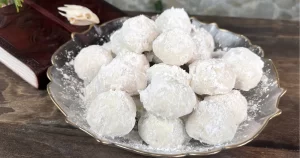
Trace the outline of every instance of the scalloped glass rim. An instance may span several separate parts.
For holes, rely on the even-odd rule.
[[[157,156],[180,157],[190,155],[208,155],[215,154],[224,149],[230,149],[242,146],[253,140],[266,126],[269,120],[281,114],[281,110],[277,108],[280,98],[286,91],[285,89],[280,87],[278,74],[276,68],[271,60],[272,59],[264,59],[265,65],[267,65],[265,69],[270,69],[270,73],[268,77],[273,79],[276,84],[272,85],[272,91],[267,95],[271,98],[266,104],[263,112],[268,113],[268,115],[258,117],[257,119],[260,123],[260,128],[256,129],[257,131],[249,138],[239,142],[217,147],[211,150],[198,152],[177,152],[175,153],[151,152],[128,146],[123,143],[113,142],[109,140],[100,139],[80,123],[73,121],[75,117],[71,111],[67,111],[68,104],[70,104],[70,100],[61,97],[58,93],[61,91],[57,90],[65,85],[61,81],[61,76],[57,73],[57,69],[63,67],[65,63],[70,61],[66,54],[66,50],[70,49],[76,52],[80,51],[80,47],[95,43],[95,39],[97,39],[97,44],[101,44],[109,39],[108,37],[102,37],[99,43],[99,37],[108,32],[110,33],[120,27],[127,17],[123,17],[108,22],[98,26],[91,26],[88,30],[81,33],[72,33],[72,39],[60,47],[53,55],[51,61],[54,66],[48,67],[47,75],[51,82],[47,85],[47,90],[51,99],[57,107],[66,117],[66,122],[80,129],[95,138],[99,142],[109,145],[114,146],[144,155],[153,156]],[[212,34],[216,42],[216,47],[236,47],[240,46],[247,47],[260,56],[264,58],[264,52],[260,47],[252,44],[249,39],[242,35],[236,34],[224,29],[220,29],[216,23],[207,24],[199,21],[195,18],[191,18],[192,23],[197,27],[202,27]]]

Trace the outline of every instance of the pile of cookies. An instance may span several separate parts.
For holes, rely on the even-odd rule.
[[[174,148],[186,144],[191,138],[212,145],[225,143],[233,139],[238,127],[247,117],[247,100],[238,90],[247,91],[257,86],[262,77],[264,64],[260,57],[248,49],[243,47],[231,48],[226,51],[217,50],[218,56],[214,55],[216,50],[213,36],[203,28],[198,28],[192,25],[189,17],[184,9],[172,8],[165,11],[154,20],[142,15],[130,18],[124,22],[122,27],[111,35],[110,42],[103,45],[93,45],[82,49],[74,60],[75,71],[85,84],[86,119],[92,130],[100,135],[109,137],[124,136],[132,130],[135,124],[135,119],[139,119],[138,124],[138,131],[141,138],[149,145],[156,148]],[[183,66],[190,67],[187,71],[181,68]],[[140,102],[136,102],[133,98],[139,98]]]

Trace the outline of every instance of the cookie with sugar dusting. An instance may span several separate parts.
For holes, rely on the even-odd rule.
[[[253,88],[257,86],[261,79],[263,74],[263,71],[264,63],[259,56],[254,53],[250,50],[246,48],[242,47],[238,47],[236,48],[232,48],[227,51],[222,58],[226,62],[231,66],[232,70],[236,73],[237,77],[235,85],[235,88],[240,89],[246,91],[248,91]]]
[[[142,53],[146,51],[151,51],[152,49],[152,43],[154,40],[159,34],[159,33],[153,20],[150,19],[143,15],[138,15],[140,16],[133,17],[129,19],[124,22],[122,28],[120,29],[121,33],[121,37],[123,45],[127,50],[137,53]]]
[[[214,100],[210,100],[204,99],[204,101],[200,101],[193,112],[188,118],[185,123],[186,130],[188,135],[193,138],[202,142],[213,145],[216,145],[231,141],[234,137],[237,130],[237,126],[234,118],[229,112],[226,106],[221,103]]]
[[[214,40],[211,34],[205,30],[206,29],[200,28],[201,29],[194,28],[192,32],[191,31],[191,36],[196,45],[196,50],[194,53],[192,58],[190,62],[192,62],[198,60],[204,60],[212,58],[212,53],[215,47]]]
[[[232,90],[232,91],[228,93],[223,95],[219,95],[209,96],[205,97],[205,100],[211,100],[209,101],[219,102],[219,104],[223,104],[227,108],[227,112],[231,114],[229,115],[232,115],[234,119],[236,124],[238,125],[247,119],[248,114],[247,113],[247,106],[248,104],[246,98],[237,90]]]
[[[99,70],[103,65],[107,65],[112,60],[112,56],[110,52],[105,49],[104,47],[97,45],[91,45],[89,46],[84,48],[80,50],[79,54],[75,57],[74,62],[74,67],[76,74],[77,72],[78,77],[85,81],[87,83],[89,83],[97,74]]]
[[[139,54],[132,52],[128,51],[124,51],[120,53],[116,56],[116,59],[118,59],[124,62],[125,64],[130,65],[138,69],[139,69],[144,72],[150,67],[149,63],[145,55],[143,54]]]
[[[192,25],[188,15],[183,8],[173,8],[173,7],[171,8],[166,10],[162,13],[156,18],[155,22],[159,31],[162,32],[168,31],[176,28],[182,30],[188,34],[191,32]]]
[[[158,148],[173,148],[178,147],[189,141],[190,139],[186,133],[182,120],[178,118],[174,119],[164,119],[166,118],[157,117],[149,113],[145,113],[140,119],[138,123],[138,131],[141,138],[148,144],[153,147]]]
[[[209,95],[224,94],[230,92],[234,87],[236,79],[236,75],[234,71],[232,71],[231,67],[222,59],[209,59],[207,60],[199,60],[189,65],[189,73],[191,74],[192,78],[191,82],[191,86],[195,92],[196,93],[200,95],[207,94],[205,95]]]
[[[110,45],[112,53],[114,53],[116,55],[121,52],[126,51],[128,51],[126,47],[124,47],[121,34],[121,30],[120,29],[118,30],[113,33],[112,34],[110,37]]]
[[[143,104],[145,109],[149,112],[157,116],[168,118],[178,118],[187,114],[191,113],[197,102],[197,99],[195,94],[190,86],[181,83],[177,80],[172,78],[164,79],[160,77],[153,77],[151,82],[145,90],[139,92],[140,94],[140,98]]]
[[[97,75],[90,84],[86,86],[85,91],[85,98],[86,102],[90,102],[100,93],[107,91],[111,89],[114,90],[121,90],[125,91],[131,95],[135,95],[139,93],[137,91],[145,89],[147,85],[147,81],[146,70],[149,66],[149,63],[143,61],[147,61],[144,55],[140,54],[132,53],[127,53],[119,55],[111,61],[108,65],[101,67]]]
[[[171,65],[175,65],[180,66],[190,61],[193,55],[196,50],[196,46],[190,35],[180,29],[172,29],[161,34],[154,40],[153,45],[153,51],[156,56],[163,61],[163,63]]]
[[[179,67],[177,66],[173,66],[161,63],[162,64],[156,64],[150,67],[147,71],[147,75],[148,83],[150,83],[152,79],[152,78],[157,77],[165,78],[166,79],[171,78],[176,80],[181,83],[186,85],[190,85],[191,77],[192,76],[185,71]]]
[[[88,124],[90,125],[91,130],[100,135],[105,136],[112,136],[110,137],[118,136],[122,136],[128,134],[133,128],[135,124],[136,108],[135,104],[133,100],[126,92],[120,91],[113,91],[111,90],[106,92],[99,94],[92,103],[88,106],[86,119]]]

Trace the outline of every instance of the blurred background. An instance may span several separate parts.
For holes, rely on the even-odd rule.
[[[237,17],[252,18],[271,19],[288,20],[299,21],[299,10],[300,0],[105,0],[108,2],[122,10],[129,11],[155,12],[160,12],[165,9],[173,6],[183,8],[191,15],[207,15],[222,16]]]

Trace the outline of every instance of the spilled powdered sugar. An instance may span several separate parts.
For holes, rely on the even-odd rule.
[[[85,130],[90,132],[92,135],[98,139],[128,147],[148,152],[164,154],[173,153],[171,154],[193,152],[201,152],[218,150],[226,146],[234,145],[249,139],[254,136],[263,124],[261,120],[264,120],[276,112],[265,110],[269,106],[274,106],[268,104],[271,98],[272,92],[277,86],[277,82],[274,69],[268,60],[265,61],[264,73],[260,83],[253,89],[247,92],[241,92],[247,98],[248,104],[248,118],[239,127],[234,139],[230,142],[218,145],[208,145],[192,139],[188,144],[177,148],[167,149],[159,149],[148,146],[143,142],[138,134],[136,126],[129,134],[122,137],[104,137],[92,132],[85,120],[85,106],[83,103],[83,89],[84,85],[82,80],[78,79],[73,67],[73,60],[76,55],[72,52],[68,52],[68,62],[63,67],[54,69],[59,73],[60,79],[57,75],[54,80],[58,80],[57,84],[59,84],[62,88],[59,95],[66,103],[69,101],[75,104],[71,105],[62,106],[63,110],[67,113],[69,121],[75,124]]]
[[[84,103],[84,83],[76,74],[73,67],[76,53],[72,51],[67,51],[62,55],[53,57],[57,61],[62,60],[63,57],[67,59],[65,64],[61,66],[53,67],[51,74],[52,78],[52,82],[50,85],[51,94],[55,101],[59,104],[61,109],[66,113],[68,121],[85,131],[89,132],[92,136],[107,143],[112,143],[126,147],[146,152],[161,154],[180,154],[185,153],[208,152],[212,152],[220,150],[226,146],[234,146],[239,145],[251,139],[263,127],[265,122],[277,112],[277,108],[274,108],[276,103],[274,100],[276,100],[282,92],[278,88],[278,83],[277,83],[275,70],[272,64],[269,60],[264,60],[265,64],[263,77],[257,87],[247,92],[241,92],[246,98],[248,102],[248,118],[240,125],[236,134],[232,141],[218,145],[209,145],[192,139],[190,142],[180,147],[167,149],[163,148],[154,148],[145,144],[140,137],[136,127],[127,135],[120,137],[103,137],[97,133],[93,132],[86,121],[86,107]],[[100,41],[101,44],[104,41]]]
[[[261,81],[256,88],[253,89],[246,93],[250,93],[252,94],[251,97],[247,97],[248,103],[248,119],[246,120],[253,120],[261,110],[261,106],[260,106],[265,100],[269,98],[270,94],[268,94],[271,89],[270,88],[277,84],[277,81],[273,79],[269,78],[268,79],[268,74],[270,74],[270,69],[266,70],[268,71],[265,71],[262,77]]]

